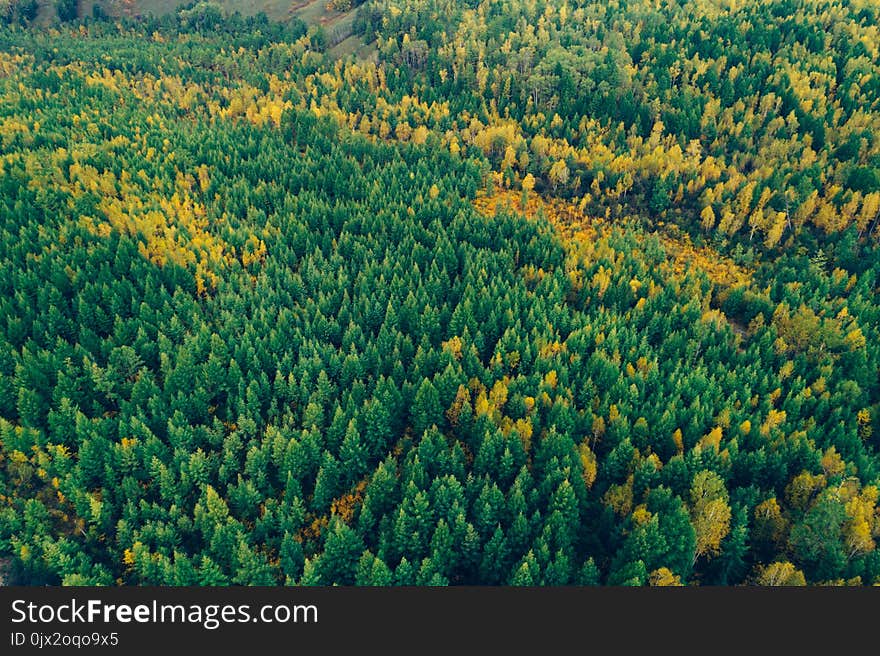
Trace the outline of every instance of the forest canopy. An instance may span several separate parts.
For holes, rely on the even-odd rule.
[[[35,585],[867,585],[880,583],[880,405],[877,223],[880,215],[880,22],[872,2],[676,2],[561,0],[371,0],[338,5],[354,31],[335,45],[315,25],[228,13],[207,2],[160,17],[87,17],[39,28],[12,3],[0,4],[0,562],[6,582]]]

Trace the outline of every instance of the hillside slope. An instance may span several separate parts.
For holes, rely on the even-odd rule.
[[[880,194],[880,51],[873,3],[721,3],[494,2],[372,1],[360,16],[360,38],[377,44],[374,59],[332,57],[319,31],[250,19],[108,21],[52,30],[0,26],[0,559],[7,581],[34,585],[729,585],[880,584],[880,322],[877,224]]]

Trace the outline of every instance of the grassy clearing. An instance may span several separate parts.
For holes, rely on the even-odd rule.
[[[321,26],[326,32],[330,56],[337,59],[352,56],[362,59],[375,59],[376,48],[351,33],[356,11],[340,12],[327,8],[327,0],[255,0],[251,3],[240,0],[213,0],[229,13],[237,11],[247,17],[263,12],[272,20],[285,21],[297,17],[308,25]],[[80,0],[79,11],[81,17],[91,16],[95,5],[100,5],[109,16],[160,16],[174,12],[185,3],[178,0]],[[41,25],[48,26],[57,21],[54,0],[40,0],[40,10],[36,21]]]
[[[326,0],[256,0],[249,2],[238,0],[213,0],[229,13],[237,11],[246,16],[263,12],[272,20],[284,21],[296,17],[309,25],[322,26],[326,32],[332,57],[341,58],[353,55],[362,59],[370,59],[376,56],[376,49],[351,33],[356,11],[340,12],[328,8]],[[184,3],[179,0],[80,0],[80,15],[84,17],[91,15],[94,5],[99,4],[111,16],[131,16],[164,15],[173,12]],[[40,24],[49,25],[55,20],[54,0],[41,0],[39,18]]]
[[[284,21],[296,16],[310,24],[325,24],[333,22],[348,15],[327,9],[325,0],[296,1],[286,0],[255,0],[251,1],[235,0],[213,0],[229,13],[237,11],[246,16],[264,12],[270,19]],[[164,15],[172,12],[185,3],[178,0],[80,0],[80,14],[84,16],[91,14],[93,5],[100,4],[109,15]],[[54,13],[52,0],[44,0],[41,4],[45,5],[50,18]]]

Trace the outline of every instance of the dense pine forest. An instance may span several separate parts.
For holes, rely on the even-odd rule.
[[[148,3],[0,2],[0,568],[7,585],[880,585],[880,340],[880,250],[880,13],[870,0],[609,0],[334,0],[314,17],[241,16],[225,1],[149,10]]]

